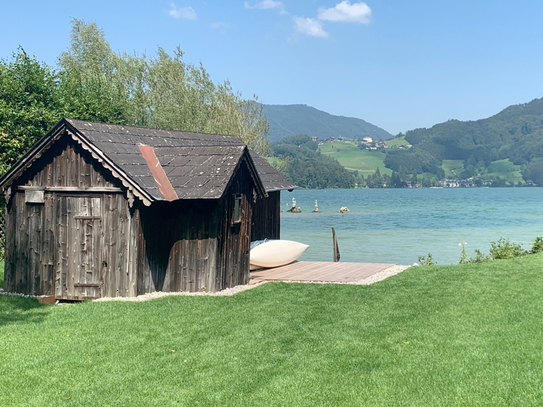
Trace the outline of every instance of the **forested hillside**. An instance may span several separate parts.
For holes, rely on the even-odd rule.
[[[324,140],[330,137],[343,137],[353,139],[361,139],[367,136],[377,139],[387,139],[393,137],[390,133],[376,126],[361,119],[349,117],[332,115],[309,106],[300,104],[294,105],[264,105],[264,114],[268,119],[270,128],[269,137],[272,142],[278,141],[285,137],[301,134],[304,134]]]
[[[404,167],[410,166],[408,162],[417,161],[421,164],[428,161],[423,152],[430,154],[440,166],[443,160],[463,160],[463,170],[459,176],[465,178],[478,175],[481,170],[487,169],[492,161],[507,159],[520,166],[525,180],[531,180],[543,186],[543,149],[543,99],[535,99],[529,103],[511,106],[489,118],[476,121],[469,121],[465,122],[452,120],[434,126],[428,129],[416,129],[405,133],[405,139],[414,146],[408,153],[404,153],[404,159],[395,159],[387,157],[389,164],[398,166],[405,162]]]
[[[316,142],[312,141],[308,135],[295,135],[283,139],[271,145],[272,151],[274,155],[283,159],[285,166],[284,172],[295,184],[301,187],[313,189],[326,188],[353,188],[355,185],[355,179],[351,173],[338,163],[338,161],[331,157],[320,153]]]

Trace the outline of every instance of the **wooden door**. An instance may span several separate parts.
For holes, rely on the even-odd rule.
[[[102,256],[101,244],[102,240],[102,201],[101,196],[96,197],[88,196],[58,196],[58,255],[55,285],[55,296],[59,298],[79,300],[102,297],[101,292],[103,284],[101,280]]]

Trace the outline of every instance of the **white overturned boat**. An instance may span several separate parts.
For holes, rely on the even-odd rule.
[[[266,268],[277,267],[291,263],[297,259],[306,251],[309,246],[305,244],[293,241],[285,240],[270,240],[262,243],[258,244],[250,250],[250,269],[253,270],[260,268]]]

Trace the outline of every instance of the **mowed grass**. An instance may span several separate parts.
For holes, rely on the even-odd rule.
[[[464,169],[463,162],[463,160],[442,160],[442,167],[445,173],[445,177],[451,179],[457,179]]]
[[[407,146],[411,144],[409,142],[405,140],[405,136],[401,136],[403,137],[399,137],[388,140],[385,141],[385,144],[390,147],[391,147]]]
[[[507,181],[516,183],[520,181],[523,181],[520,167],[519,165],[515,165],[508,159],[504,159],[491,162],[486,172],[482,173],[481,177],[485,179],[490,179],[498,177]],[[457,179],[464,169],[463,164],[463,160],[443,160],[442,167],[444,169],[446,178],[450,178]]]
[[[520,181],[523,182],[523,180],[520,165],[515,165],[508,159],[502,159],[504,160],[493,161],[490,165],[487,170],[487,175],[490,177],[499,177],[508,181],[516,183]]]
[[[391,170],[385,167],[383,161],[385,157],[384,153],[377,151],[370,151],[365,149],[361,150],[355,143],[349,142],[342,142],[336,141],[332,143],[326,143],[320,146],[319,145],[320,153],[332,156],[344,167],[348,170],[353,171],[358,170],[363,176],[372,175],[378,167],[381,173],[382,174],[392,174]]]
[[[543,255],[532,255],[525,258],[455,266],[414,267],[398,275],[371,286],[269,283],[230,297],[169,297],[140,303],[118,302],[84,303],[59,306],[41,306],[33,299],[0,296],[0,406],[104,406],[218,406],[362,406],[440,406],[445,405],[528,406],[543,405]]]

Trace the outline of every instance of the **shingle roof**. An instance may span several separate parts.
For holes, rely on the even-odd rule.
[[[17,171],[12,169],[0,180],[0,184],[5,184],[9,178],[15,177],[21,168],[15,168],[27,165],[58,136],[59,132],[65,127],[76,140],[128,187],[147,204],[154,200],[164,200],[150,168],[139,147],[143,145],[153,147],[154,153],[179,199],[216,199],[221,197],[241,159],[245,156],[249,166],[255,173],[255,182],[267,192],[295,188],[285,177],[254,152],[250,152],[242,141],[232,136],[217,135],[180,131],[173,131],[116,125],[69,119],[64,119],[32,148],[14,167]]]
[[[284,190],[291,190],[298,187],[290,181],[280,172],[268,163],[268,162],[253,151],[249,150],[258,172],[261,179],[267,192],[270,192]]]

